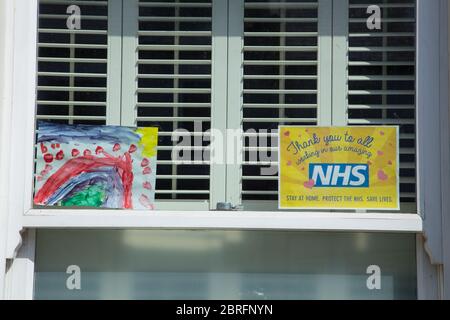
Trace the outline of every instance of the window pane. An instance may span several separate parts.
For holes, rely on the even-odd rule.
[[[246,209],[253,209],[251,203],[256,204],[255,210],[276,210],[276,201],[278,197],[278,179],[276,170],[270,170],[270,166],[277,162],[277,131],[279,125],[316,125],[318,121],[317,116],[318,62],[318,12],[319,1],[312,0],[271,1],[245,0],[244,33],[244,52],[243,129],[245,133],[244,162],[242,170],[242,198]],[[272,200],[268,207],[267,200]]]
[[[87,231],[41,230],[37,235],[35,298],[41,299],[242,299],[416,299],[415,235],[401,234],[367,234],[241,231]],[[81,291],[66,289],[67,267],[75,264],[81,268]],[[381,290],[368,290],[366,269],[373,264],[381,267]]]
[[[55,2],[40,0],[39,8],[38,55],[37,119],[47,120],[72,124],[82,123],[89,124],[106,124],[108,36],[108,2],[100,1],[90,3],[67,0]],[[67,11],[71,5],[78,5],[81,18],[79,27],[75,23],[72,28],[68,28],[68,23],[76,20],[70,20]],[[69,11],[75,14],[78,11]]]
[[[353,125],[400,125],[400,195],[403,211],[416,212],[416,148],[415,92],[416,18],[416,0],[350,0],[349,17],[349,39],[348,124]],[[380,30],[367,30],[367,7],[371,5],[378,5],[381,9],[382,18]]]
[[[208,148],[209,142],[194,146],[194,142],[202,138],[211,127],[211,75],[212,21],[212,0],[180,1],[139,0],[138,52],[137,101],[137,126],[159,126],[159,143],[156,191],[156,200],[209,200],[210,189],[209,182],[210,168],[208,159],[193,161],[195,153],[203,155]],[[184,152],[190,152],[191,160],[183,163],[172,158],[172,150],[180,141],[172,141],[173,133],[181,130],[182,134],[195,133],[196,138],[191,140],[191,146],[183,147]]]

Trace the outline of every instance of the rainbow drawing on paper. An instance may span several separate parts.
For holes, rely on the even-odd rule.
[[[35,192],[34,201],[35,205],[67,207],[88,207],[118,209],[154,210],[158,128],[135,128],[115,126],[70,125],[39,122],[37,139]]]

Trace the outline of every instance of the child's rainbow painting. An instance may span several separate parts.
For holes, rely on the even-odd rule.
[[[154,210],[158,128],[135,128],[115,126],[70,125],[39,122],[38,127],[35,192],[34,205],[66,207],[80,207],[118,209]]]

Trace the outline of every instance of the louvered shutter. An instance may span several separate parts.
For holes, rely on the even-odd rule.
[[[37,119],[54,121],[73,124],[77,123],[98,124],[105,124],[107,119],[107,94],[108,48],[108,1],[39,0],[38,50]],[[69,16],[66,9],[72,5],[78,5],[81,10],[81,30],[72,30],[67,27],[67,20]]]
[[[367,0],[350,0],[349,9],[348,88],[348,125],[400,125],[400,193],[402,205],[402,210],[413,212],[416,208],[416,153],[415,146],[416,142],[415,95],[415,51],[416,9],[414,0],[371,1]],[[377,5],[381,8],[382,16],[381,30],[367,30],[367,8],[371,5]]]
[[[276,173],[269,176],[261,173],[261,169],[276,164],[277,148],[276,142],[278,125],[315,125],[319,124],[318,113],[318,65],[319,45],[318,41],[319,27],[319,1],[298,0],[290,1],[269,1],[245,0],[244,22],[243,101],[243,111],[242,124],[245,138],[244,145],[244,161],[242,171],[242,198],[245,209],[266,210],[277,210],[278,178]],[[267,139],[267,145],[258,140],[258,148],[251,147],[250,142],[256,138]],[[267,157],[258,155],[260,151],[267,153]],[[256,132],[247,132],[253,128]],[[266,134],[260,130],[267,130]]]
[[[194,139],[202,139],[211,127],[211,109],[212,33],[212,0],[182,1],[151,1],[140,0],[138,4],[138,41],[137,46],[136,95],[131,97],[136,108],[128,113],[135,113],[130,120],[139,126],[159,126],[159,137],[156,195],[158,209],[209,209],[210,191],[210,164],[207,153],[209,143],[194,147]],[[181,129],[193,136],[192,146],[182,149],[198,155],[207,154],[206,158],[184,162],[172,158],[172,150],[180,141],[172,141],[173,133]],[[130,56],[135,53],[130,51]]]

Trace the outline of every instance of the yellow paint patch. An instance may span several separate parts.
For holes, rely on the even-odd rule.
[[[141,139],[139,143],[139,146],[142,150],[142,156],[147,157],[152,157],[156,156],[157,152],[158,138],[158,128],[152,128],[137,128],[136,133],[140,135]]]

